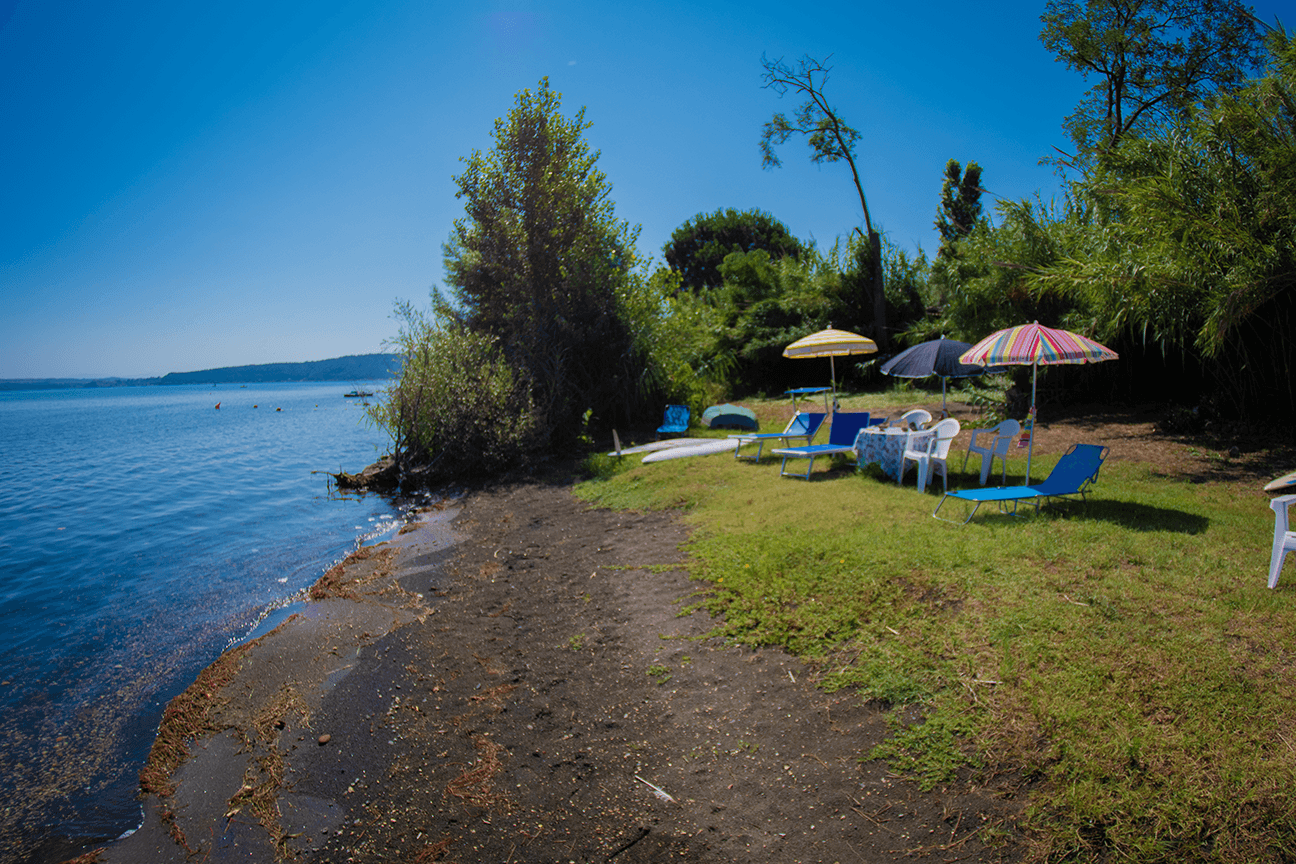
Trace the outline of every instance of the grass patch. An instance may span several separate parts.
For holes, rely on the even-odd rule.
[[[617,474],[579,485],[577,494],[610,507],[682,507],[693,528],[689,572],[704,583],[693,603],[718,617],[716,634],[742,644],[780,646],[815,663],[820,687],[856,689],[863,698],[894,706],[894,735],[866,758],[881,758],[927,787],[952,781],[959,772],[1016,772],[1030,784],[1027,832],[1038,860],[1280,861],[1296,854],[1296,738],[1296,579],[1270,592],[1264,583],[1273,526],[1265,495],[1248,485],[1179,482],[1139,463],[1108,462],[1090,503],[1052,507],[1025,518],[991,515],[961,527],[929,518],[938,498],[843,465],[818,467],[809,482],[780,478],[772,459],[759,464],[715,456],[642,465],[631,457]],[[843,398],[843,409],[898,413],[903,394]],[[747,402],[768,429],[780,427],[775,404]],[[978,485],[951,460],[951,489]],[[1035,456],[1035,474],[1044,477],[1057,458]],[[1008,473],[1021,473],[1026,458],[1014,455]]]
[[[650,677],[654,678],[658,685],[664,684],[673,677],[668,667],[660,664],[655,664],[649,667],[646,674]]]
[[[866,759],[884,759],[896,770],[914,777],[923,791],[929,791],[938,785],[954,781],[962,767],[980,767],[980,760],[969,752],[971,736],[975,730],[975,720],[969,712],[951,706],[946,710],[935,710],[913,723],[905,723],[902,712],[893,712],[887,717],[893,735],[866,755]]]

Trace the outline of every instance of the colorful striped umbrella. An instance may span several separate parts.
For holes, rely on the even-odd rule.
[[[1032,389],[1030,419],[1036,415],[1036,382],[1038,365],[1081,364],[1118,359],[1117,353],[1091,339],[1069,331],[1045,327],[1036,322],[1005,329],[987,336],[962,354],[958,360],[963,363],[978,365],[1030,365],[1032,369]],[[1025,483],[1029,485],[1034,436],[1032,428],[1031,432]]]
[[[850,332],[830,328],[806,336],[788,345],[782,355],[789,358],[811,358],[829,356],[832,379],[834,410],[837,406],[835,386],[835,364],[834,357],[877,352],[878,347],[872,339]]]

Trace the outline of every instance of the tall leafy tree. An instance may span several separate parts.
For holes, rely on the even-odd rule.
[[[675,230],[663,248],[664,257],[669,267],[680,273],[682,286],[695,291],[720,286],[723,281],[719,267],[730,253],[765,250],[774,258],[788,257],[799,258],[806,250],[799,240],[778,220],[768,213],[757,209],[742,211],[729,208],[718,210],[711,214],[698,214]]]
[[[735,360],[727,380],[738,393],[758,390],[775,391],[791,385],[789,375],[803,374],[803,370],[790,368],[782,353],[786,345],[807,334],[828,326],[834,309],[840,311],[838,301],[843,287],[837,263],[811,250],[799,260],[790,257],[774,260],[765,249],[728,255],[721,267],[725,285],[707,293],[707,299],[718,312],[716,351]]]
[[[1100,242],[1056,262],[1035,276],[1036,290],[1074,293],[1096,312],[1095,331],[1100,337],[1144,342],[1164,353],[1198,357],[1213,384],[1211,397],[1235,415],[1296,419],[1296,342],[1291,335],[1296,325],[1296,67],[1296,46],[1280,29],[1271,35],[1272,64],[1269,73],[1236,93],[1220,98],[1179,126],[1144,139],[1128,140],[1088,177],[1083,189],[1111,214],[1104,220]]]
[[[872,271],[866,239],[853,235],[825,250],[809,249],[798,260],[788,256],[776,259],[763,249],[728,255],[721,266],[724,284],[696,295],[684,291],[680,299],[698,300],[711,309],[712,355],[730,362],[720,378],[738,393],[757,391],[772,392],[797,384],[806,371],[797,364],[789,364],[781,353],[789,343],[829,326],[858,331],[868,325],[868,314],[860,303]],[[909,322],[925,315],[920,293],[927,265],[925,255],[913,259],[888,243],[884,247],[884,264],[887,273],[888,315],[891,320]],[[855,372],[855,366],[839,364],[839,375]]]
[[[638,229],[616,219],[608,181],[596,165],[598,155],[582,138],[589,125],[582,109],[569,119],[561,114],[561,96],[542,78],[535,91],[521,91],[512,110],[495,124],[493,149],[464,158],[465,170],[454,179],[467,213],[457,221],[443,251],[450,296],[436,296],[434,312],[472,332],[493,336],[508,364],[529,389],[541,436],[557,443],[579,434],[584,413],[607,414],[637,389],[633,381],[642,365],[618,295],[632,278]]]
[[[934,224],[942,237],[937,257],[948,258],[954,254],[954,243],[971,233],[982,214],[980,179],[983,169],[975,162],[969,162],[965,171],[958,161],[952,159],[947,162],[942,186],[941,201]]]
[[[855,144],[862,135],[845,122],[827,100],[824,89],[832,67],[806,55],[792,68],[782,61],[762,58],[764,88],[773,90],[781,96],[791,92],[804,98],[791,119],[782,112],[776,112],[763,126],[760,143],[764,168],[777,167],[782,164],[774,148],[795,135],[804,137],[811,150],[811,160],[816,163],[844,161],[848,165],[861,205],[865,223],[872,275],[871,282],[874,316],[873,338],[881,345],[886,345],[886,306],[880,236],[874,229],[854,152]]]
[[[1081,158],[1110,148],[1126,136],[1137,135],[1180,118],[1197,101],[1239,88],[1260,65],[1262,41],[1254,17],[1240,0],[1049,0],[1042,16],[1041,42],[1067,67],[1097,80],[1065,122]]]
[[[1088,332],[1088,328],[1074,317],[1075,305],[1068,291],[1035,291],[1032,277],[1062,259],[1076,254],[1090,236],[1091,215],[1082,203],[1069,199],[1047,205],[1037,200],[1002,201],[997,204],[998,224],[993,226],[988,220],[980,220],[965,239],[956,258],[937,259],[932,272],[942,276],[948,292],[936,327],[952,337],[974,342],[997,329],[1037,320],[1049,326],[1061,326]]]

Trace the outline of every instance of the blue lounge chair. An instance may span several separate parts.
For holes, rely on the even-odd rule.
[[[813,463],[816,457],[845,453],[854,453],[855,442],[860,430],[869,425],[869,412],[834,413],[830,428],[828,444],[774,449],[771,454],[784,457],[780,470],[781,476],[800,477],[808,480],[813,467]],[[803,474],[785,472],[786,464],[789,458],[809,458],[808,470]]]
[[[656,430],[658,439],[663,435],[674,434],[682,435],[688,432],[690,413],[688,407],[683,405],[669,405],[665,408],[663,425]]]
[[[1099,470],[1110,449],[1104,446],[1089,444],[1073,444],[1063,455],[1048,477],[1042,483],[1031,485],[967,490],[945,493],[932,515],[939,520],[957,523],[957,520],[945,519],[937,515],[948,498],[955,498],[973,504],[972,510],[961,524],[967,524],[983,502],[998,502],[1001,512],[1008,512],[1006,504],[1012,501],[1014,514],[1018,502],[1033,499],[1037,513],[1041,503],[1048,498],[1078,496],[1084,501],[1090,486],[1097,481]]]
[[[735,451],[735,458],[748,458],[759,462],[764,442],[776,442],[789,443],[789,439],[804,438],[806,446],[810,444],[827,415],[823,413],[809,412],[796,412],[782,433],[765,433],[731,434],[729,438],[738,439]],[[743,456],[740,451],[742,445],[756,442],[758,446],[755,456]]]

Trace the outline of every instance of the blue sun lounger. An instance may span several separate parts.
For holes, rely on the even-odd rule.
[[[762,433],[730,434],[729,438],[738,439],[735,449],[735,458],[747,458],[759,462],[764,442],[775,442],[790,443],[788,439],[804,438],[806,445],[812,444],[813,439],[827,415],[823,413],[807,412],[797,412],[782,433]],[[751,443],[756,443],[758,447],[754,457],[741,455],[740,451],[742,446]]]
[[[1037,514],[1042,502],[1048,498],[1078,496],[1084,501],[1090,486],[1097,481],[1099,470],[1110,449],[1104,446],[1089,444],[1073,444],[1063,455],[1048,477],[1041,483],[1033,485],[964,490],[946,493],[932,513],[934,518],[957,524],[957,520],[946,519],[937,515],[948,498],[955,498],[973,504],[972,510],[961,524],[968,524],[982,503],[997,502],[1001,512],[1008,512],[1007,503],[1013,502],[1012,512],[1016,512],[1017,503],[1024,500],[1034,501]]]
[[[869,412],[857,412],[855,413],[834,413],[830,428],[828,444],[774,449],[771,454],[784,457],[780,470],[781,476],[800,477],[808,480],[816,457],[846,453],[854,453],[855,442],[860,430],[869,426]],[[809,464],[804,474],[786,472],[786,463],[789,458],[809,458]]]

